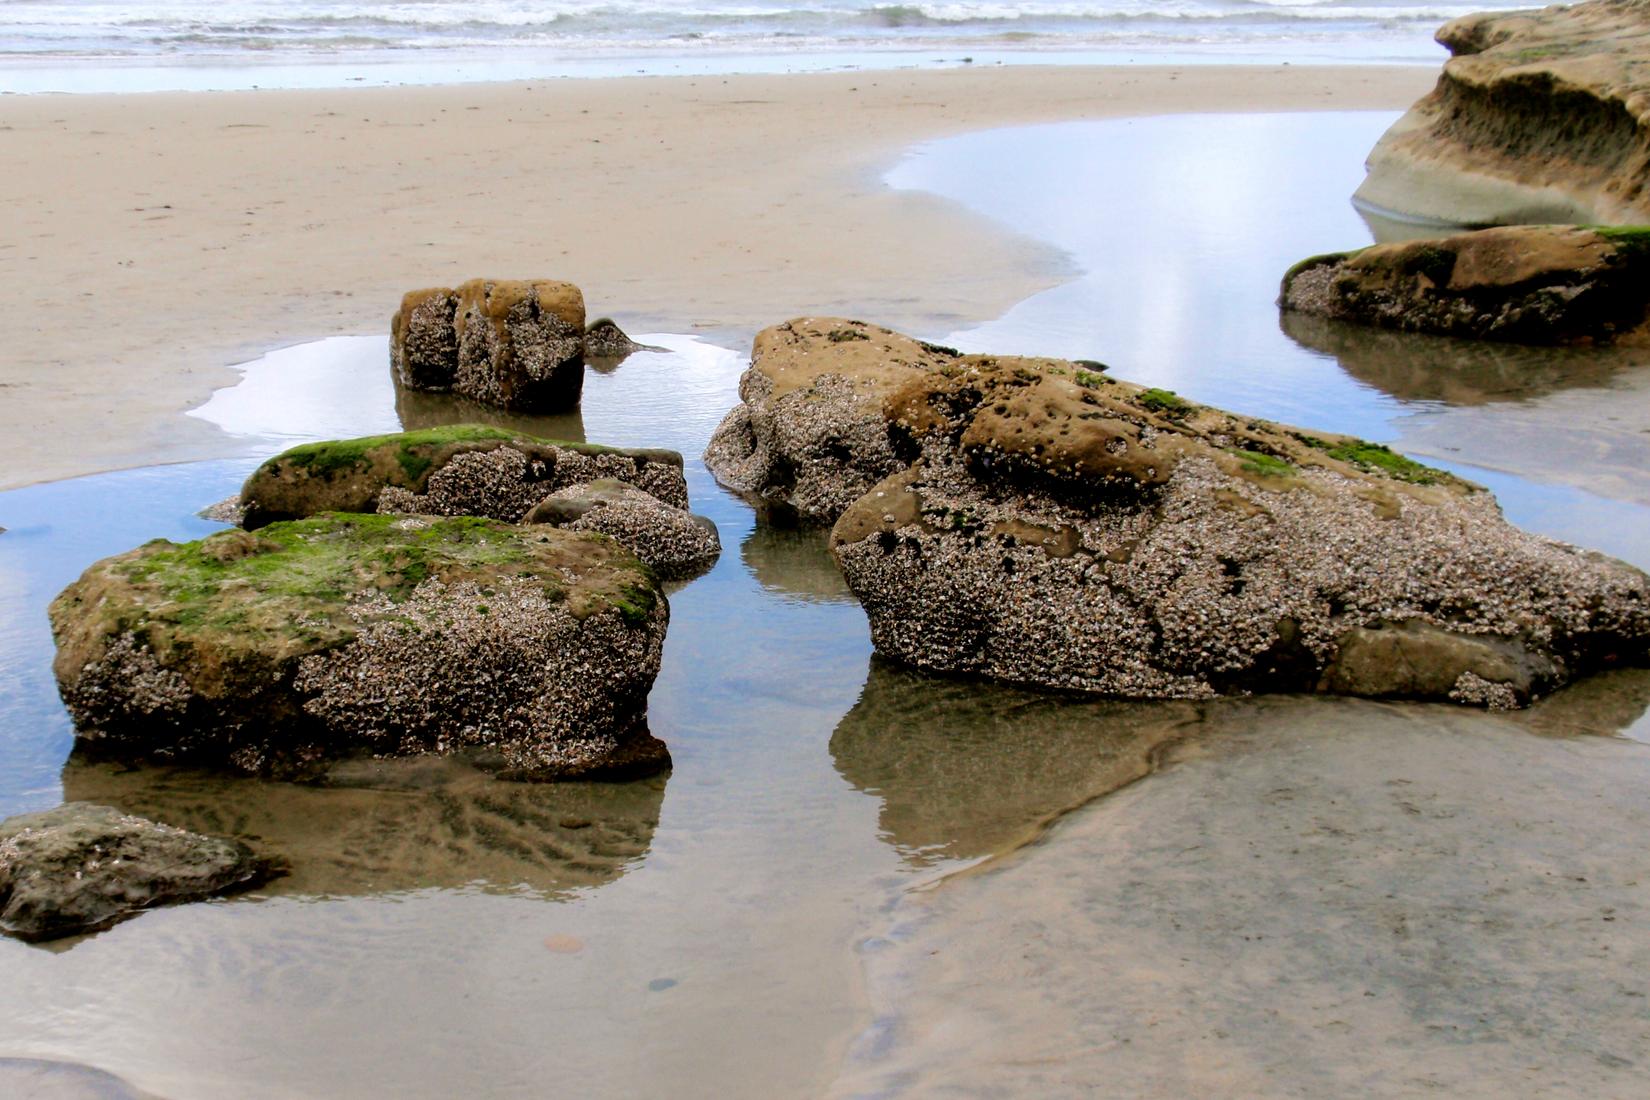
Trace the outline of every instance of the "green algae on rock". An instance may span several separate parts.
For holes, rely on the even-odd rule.
[[[0,931],[28,941],[43,941],[100,930],[154,906],[198,900],[256,886],[280,871],[277,864],[259,857],[238,841],[193,833],[92,803],[72,802],[48,811],[16,816],[0,822]]]
[[[243,526],[253,530],[275,521],[300,518],[323,512],[418,512],[443,515],[479,515],[516,523],[542,498],[561,488],[601,478],[625,480],[673,506],[687,507],[687,493],[680,454],[663,449],[619,449],[592,444],[547,440],[485,425],[456,425],[363,438],[298,445],[266,461],[249,477],[242,490]]]
[[[114,756],[201,760],[252,772],[302,770],[312,760],[350,755],[459,752],[513,776],[551,778],[657,770],[669,761],[664,747],[645,728],[646,697],[658,668],[668,609],[650,569],[603,535],[514,526],[489,519],[327,514],[250,531],[231,530],[182,546],[161,540],[93,564],[49,609],[59,652],[53,670],[82,740]]]
[[[1437,239],[1379,244],[1355,251],[1312,257],[1293,266],[1283,280],[1279,304],[1287,311],[1412,332],[1539,345],[1606,344],[1614,342],[1644,343],[1650,310],[1650,228],[1611,228],[1550,225],[1494,228]]]
[[[1376,212],[1446,224],[1475,226],[1548,222],[1650,222],[1650,7],[1641,0],[1591,0],[1541,9],[1473,14],[1445,24],[1436,37],[1451,53],[1434,90],[1417,102],[1379,141],[1369,156],[1369,174],[1353,201]]]
[[[850,586],[865,608],[878,652],[920,668],[1052,688],[1134,697],[1201,697],[1225,692],[1317,690],[1434,698],[1500,706],[1522,703],[1600,664],[1643,659],[1650,639],[1650,580],[1625,564],[1519,532],[1505,522],[1488,492],[1373,443],[1239,416],[1110,378],[1096,386],[1061,359],[933,355],[914,341],[864,323],[808,318],[767,330],[741,388],[746,403],[725,419],[706,457],[720,478],[781,505],[798,493],[795,512],[833,520],[832,549]],[[1438,650],[1434,635],[1400,628],[1411,621],[1480,642],[1450,649],[1461,667],[1446,686],[1408,674],[1405,661]],[[1393,631],[1362,648],[1355,671],[1336,665],[1353,631]],[[809,472],[823,455],[838,478],[836,490]],[[863,342],[830,339],[851,325],[868,336]]]
[[[583,385],[585,313],[582,291],[570,283],[541,280],[501,280],[473,279],[455,288],[438,287],[408,292],[392,320],[391,363],[396,379],[409,388],[459,395],[507,409],[528,412],[558,412],[578,405]]]

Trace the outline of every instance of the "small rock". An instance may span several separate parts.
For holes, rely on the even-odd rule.
[[[714,522],[664,503],[636,487],[609,478],[567,488],[542,500],[524,517],[525,524],[546,524],[572,530],[593,531],[608,535],[654,569],[662,579],[676,579],[700,573],[712,565],[722,549]]]
[[[198,900],[253,887],[277,873],[275,866],[237,841],[192,833],[91,803],[70,803],[50,811],[12,817],[0,823],[0,931],[33,942],[96,931],[154,906]]]

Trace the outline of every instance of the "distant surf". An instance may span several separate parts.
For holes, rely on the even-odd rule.
[[[1487,7],[1524,6],[1510,2],[1416,3],[1411,0],[993,0],[896,4],[866,0],[522,0],[0,0],[0,61],[123,59],[168,62],[317,60],[331,57],[507,49],[579,57],[683,55],[705,52],[758,54],[922,50],[1013,52],[1123,52],[1287,57],[1295,53],[1354,61],[1423,60],[1440,56],[1430,37],[1439,23]]]

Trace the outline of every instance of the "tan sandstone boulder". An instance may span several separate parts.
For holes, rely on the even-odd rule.
[[[1447,23],[1436,36],[1452,53],[1434,90],[1415,104],[1382,138],[1369,156],[1369,173],[1354,201],[1375,213],[1466,226],[1552,222],[1629,224],[1650,222],[1650,5],[1646,0],[1591,0],[1576,5],[1470,15]]]

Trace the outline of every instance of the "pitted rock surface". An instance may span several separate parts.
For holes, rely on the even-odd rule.
[[[585,313],[582,292],[566,282],[475,279],[454,288],[437,287],[409,292],[392,320],[391,361],[395,378],[408,388],[453,393],[491,405],[522,412],[555,412],[576,406],[582,393]]]
[[[1451,53],[1434,90],[1416,103],[1379,141],[1369,157],[1369,173],[1354,201],[1375,211],[1463,226],[1553,222],[1623,224],[1650,223],[1650,4],[1644,0],[1593,0],[1572,5],[1469,15],[1445,24],[1436,37]]]
[[[1483,230],[1439,239],[1380,244],[1352,252],[1313,257],[1298,264],[1284,277],[1280,305],[1287,310],[1399,330],[1542,345],[1645,342],[1650,293],[1650,230],[1593,229],[1570,226],[1518,226]]]
[[[16,816],[0,822],[0,931],[29,941],[42,941],[99,930],[155,906],[203,899],[255,886],[276,872],[276,868],[237,841],[193,833],[91,803],[73,802],[49,811]]]
[[[1317,690],[1434,698],[1498,705],[1520,703],[1596,666],[1644,659],[1650,639],[1650,589],[1644,574],[1619,562],[1517,531],[1504,521],[1488,492],[1364,441],[1237,416],[1108,377],[1098,364],[992,356],[944,356],[919,367],[898,353],[885,372],[861,359],[857,375],[875,380],[850,407],[854,426],[836,439],[880,437],[858,471],[899,465],[836,516],[831,546],[850,586],[866,608],[878,652],[919,667],[1054,688],[1137,697],[1193,697],[1252,690]],[[844,377],[830,336],[851,322],[816,319],[788,326],[787,393],[808,393],[810,368],[822,378]],[[752,367],[758,404],[772,412],[771,373]],[[1416,675],[1410,662],[1438,660],[1445,652],[1454,675]],[[867,351],[915,344],[866,339]]]
[[[666,767],[669,754],[645,727],[646,697],[657,671],[669,611],[650,570],[609,538],[540,526],[527,528],[485,519],[330,514],[249,531],[230,530],[184,546],[160,540],[95,564],[51,604],[59,688],[85,744],[116,757],[197,760],[254,773],[301,773],[314,761],[345,756],[459,752],[509,776],[543,779],[642,772]]]
[[[538,503],[525,517],[525,524],[548,524],[572,530],[597,532],[611,537],[647,564],[663,579],[677,579],[698,574],[713,565],[721,550],[717,526],[710,520],[665,503],[627,483],[606,479],[561,490]]]
[[[543,496],[562,488],[605,477],[628,482],[674,506],[687,507],[687,492],[680,454],[669,450],[608,448],[596,445],[538,439],[502,429],[477,425],[461,425],[359,439],[300,445],[267,461],[250,476],[240,495],[244,526],[255,529],[273,521],[299,518],[324,512],[415,512],[444,515],[479,515],[517,523]]]

